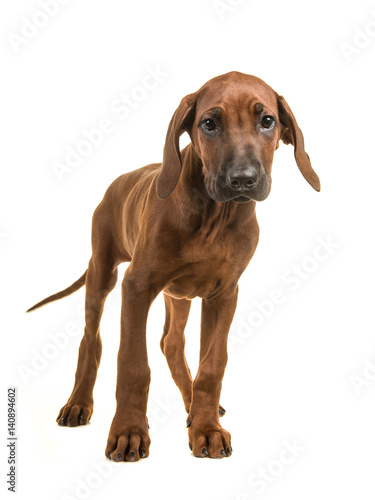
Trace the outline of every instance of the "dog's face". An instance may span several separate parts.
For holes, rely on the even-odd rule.
[[[281,138],[285,143],[294,145],[296,162],[305,178],[316,190],[320,189],[319,179],[311,166],[309,158],[304,150],[303,135],[286,101],[260,79],[240,73],[233,72],[210,80],[199,91],[184,98],[173,116],[169,128],[164,153],[163,168],[158,180],[158,195],[163,198],[169,195],[176,185],[180,174],[181,163],[178,143],[179,137],[185,130],[189,133],[196,153],[202,161],[206,189],[209,196],[215,201],[224,202],[231,200],[237,202],[262,201],[270,194],[273,156]],[[172,167],[177,164],[177,169]]]
[[[210,197],[219,202],[231,200],[238,202],[246,202],[251,200],[262,201],[268,196],[271,188],[271,173],[274,152],[278,145],[280,134],[280,128],[276,95],[269,87],[260,84],[255,77],[246,76],[235,80],[228,78],[219,78],[201,91],[201,95],[196,104],[195,118],[191,133],[196,152],[202,160],[206,188]]]

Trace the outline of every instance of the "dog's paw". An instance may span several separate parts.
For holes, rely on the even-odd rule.
[[[189,446],[194,456],[201,458],[221,458],[228,457],[232,454],[231,437],[230,433],[221,427],[220,424],[215,423],[211,424],[207,423],[199,425],[199,424],[194,425],[194,419],[191,418],[189,428]]]
[[[67,404],[62,407],[56,420],[59,426],[63,426],[74,427],[80,425],[85,425],[89,422],[92,415],[93,409],[93,404],[91,403],[68,402]]]
[[[143,458],[148,457],[150,445],[151,442],[147,428],[147,424],[127,424],[123,422],[120,424],[116,422],[116,417],[115,417],[110,430],[107,445],[105,452],[106,457],[116,462],[126,461],[135,462]]]

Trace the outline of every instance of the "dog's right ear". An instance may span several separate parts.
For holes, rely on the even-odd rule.
[[[182,169],[179,144],[179,138],[185,131],[189,132],[194,120],[195,115],[196,93],[185,96],[182,100],[180,104],[173,115],[168,128],[164,149],[163,160],[162,167],[157,180],[157,195],[163,199],[169,196],[174,190],[177,185]]]

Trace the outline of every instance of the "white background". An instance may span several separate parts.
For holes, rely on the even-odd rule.
[[[361,1],[233,0],[222,16],[213,0],[162,1],[70,0],[16,52],[8,34],[22,35],[25,18],[30,21],[42,9],[35,0],[1,1],[1,145],[0,221],[2,401],[1,490],[6,491],[6,387],[18,387],[18,498],[36,497],[49,499],[121,497],[238,500],[256,499],[374,498],[375,434],[375,372],[374,295],[374,107],[375,3]],[[148,340],[152,382],[148,413],[151,423],[151,457],[135,464],[112,464],[104,459],[104,449],[115,406],[116,357],[119,339],[119,286],[111,296],[102,320],[103,355],[95,392],[95,411],[90,425],[84,428],[58,428],[54,419],[72,390],[79,343],[83,328],[82,309],[84,290],[27,316],[24,311],[40,299],[69,285],[84,272],[90,255],[90,219],[106,188],[120,174],[161,159],[168,122],[183,95],[197,90],[207,79],[234,69],[259,76],[287,99],[304,133],[307,150],[323,185],[318,194],[305,181],[294,164],[293,148],[282,145],[275,155],[272,193],[257,209],[261,235],[256,255],[241,279],[238,308],[231,332],[233,343],[220,401],[228,412],[221,424],[231,432],[234,454],[227,460],[194,459],[188,449],[184,407],[159,348],[165,310],[161,296],[156,300],[149,315]],[[65,173],[60,183],[52,167],[54,161],[65,162],[66,147],[76,148],[86,130],[97,128],[102,119],[112,120],[113,129],[72,172]],[[130,94],[141,85],[149,67],[163,71],[162,81],[144,95],[124,119],[110,107],[123,94]],[[200,303],[195,301],[187,330],[187,356],[194,374],[197,369]],[[255,301],[269,300],[274,289],[280,289],[285,301],[263,315],[249,336],[249,322],[257,309]],[[317,261],[314,255],[322,240],[333,244],[324,261]],[[285,442],[298,444],[298,451],[283,465]],[[306,267],[294,288],[288,280],[295,266]],[[253,483],[263,467],[269,475],[268,482]],[[53,336],[66,339],[64,348],[51,348]],[[356,46],[356,52],[345,58],[342,42]],[[371,38],[361,38],[358,30],[372,30]],[[76,335],[60,334],[72,327]],[[20,374],[26,368],[35,370],[27,376]],[[100,475],[95,466],[108,465]]]

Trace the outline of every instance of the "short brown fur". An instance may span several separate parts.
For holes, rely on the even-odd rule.
[[[149,455],[150,442],[146,413],[150,376],[146,346],[146,323],[150,305],[161,291],[165,295],[166,319],[161,344],[174,380],[180,390],[188,416],[187,420],[190,446],[194,456],[215,458],[232,455],[231,436],[220,424],[219,415],[225,413],[218,403],[227,359],[227,339],[237,302],[238,280],[254,254],[258,241],[259,230],[255,212],[256,201],[264,200],[270,192],[272,160],[280,139],[294,146],[296,162],[305,178],[317,190],[321,189],[319,180],[304,149],[303,136],[287,103],[259,78],[233,72],[210,80],[199,91],[184,98],[172,118],[167,134],[162,164],[153,164],[123,175],[112,183],[94,214],[92,229],[92,255],[86,273],[67,289],[44,300],[29,310],[70,294],[85,284],[86,296],[85,330],[81,343],[74,387],[68,402],[62,408],[57,419],[59,425],[75,426],[85,424],[90,420],[93,410],[93,390],[101,356],[100,322],[106,297],[114,287],[117,279],[117,266],[123,262],[130,262],[122,284],[121,338],[118,356],[117,407],[109,433],[105,455],[115,461],[136,461]],[[202,297],[201,340],[199,369],[193,381],[184,354],[184,330],[190,310],[190,301],[195,297]],[[179,152],[179,137],[185,130],[190,134],[191,142],[183,151]],[[265,116],[274,117],[273,130],[266,129],[260,121]],[[213,121],[217,128],[209,130]]]

